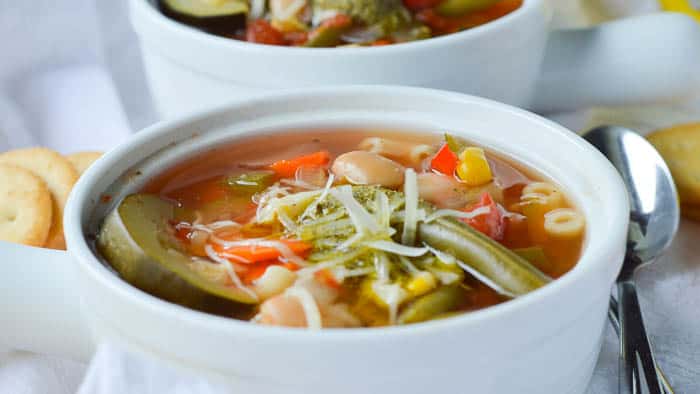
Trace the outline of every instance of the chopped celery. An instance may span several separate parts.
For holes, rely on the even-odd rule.
[[[445,141],[452,152],[458,155],[469,145],[465,140],[460,137],[447,133],[444,134]]]

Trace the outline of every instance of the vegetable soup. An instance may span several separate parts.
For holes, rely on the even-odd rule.
[[[217,35],[260,44],[315,47],[358,46],[376,46],[413,41],[457,32],[484,24],[508,14],[519,8],[524,0],[291,0],[159,0],[159,7],[165,15],[175,20]]]
[[[581,253],[586,224],[582,215],[569,201],[555,183],[520,165],[455,136],[371,130],[315,130],[249,138],[199,154],[155,177],[140,192],[125,197],[104,221],[96,242],[102,256],[128,283],[163,299],[202,311],[267,325],[316,328],[401,325],[443,318],[495,305],[535,290],[571,270]]]

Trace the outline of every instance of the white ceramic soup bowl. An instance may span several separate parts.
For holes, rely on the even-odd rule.
[[[611,286],[623,259],[629,206],[622,181],[608,161],[580,137],[556,124],[523,110],[480,98],[439,91],[404,87],[358,86],[279,93],[150,127],[103,156],[87,171],[74,188],[64,215],[68,253],[6,244],[0,244],[0,331],[0,343],[17,348],[87,358],[96,344],[106,340],[218,378],[242,392],[259,394],[288,393],[397,393],[456,392],[542,394],[583,394],[598,356]],[[585,247],[579,264],[563,277],[542,288],[510,302],[452,318],[408,326],[367,329],[330,329],[318,331],[262,326],[194,311],[162,300],[134,288],[114,274],[95,254],[90,244],[101,218],[126,194],[136,191],[156,173],[200,151],[249,135],[269,133],[270,138],[281,138],[285,130],[350,128],[354,127],[377,127],[437,133],[447,130],[511,157],[553,179],[562,186],[587,219]]]
[[[390,84],[435,88],[476,95],[539,111],[567,110],[598,104],[644,103],[686,96],[700,89],[700,74],[696,70],[700,60],[700,26],[684,14],[655,14],[607,24],[589,29],[550,32],[550,13],[546,0],[524,0],[524,5],[512,13],[482,26],[461,32],[418,42],[367,48],[293,48],[253,44],[207,34],[167,18],[158,11],[153,0],[130,0],[132,22],[140,39],[147,77],[157,108],[163,117],[176,117],[190,111],[233,99],[243,99],[272,90],[317,86],[356,84]]]

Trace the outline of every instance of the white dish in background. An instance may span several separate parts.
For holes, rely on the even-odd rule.
[[[432,90],[378,86],[361,86],[288,92],[234,104],[178,120],[159,124],[138,133],[97,161],[75,185],[64,216],[68,253],[0,243],[0,322],[7,335],[0,336],[0,345],[86,359],[99,341],[116,342],[227,382],[234,390],[259,394],[296,393],[308,394],[361,392],[395,394],[474,391],[479,393],[582,394],[596,362],[606,318],[610,288],[620,267],[625,248],[628,208],[625,189],[615,169],[593,147],[561,126],[522,110],[480,98]],[[311,331],[276,327],[266,327],[197,312],[159,299],[130,286],[111,271],[93,253],[88,234],[93,233],[101,216],[122,196],[137,189],[155,173],[190,154],[215,143],[266,130],[346,126],[380,126],[437,132],[448,130],[512,157],[561,183],[588,220],[585,247],[578,266],[558,280],[516,300],[453,318],[402,327]],[[111,203],[102,203],[104,192],[112,195]]]
[[[676,98],[689,94],[700,87],[700,74],[696,70],[700,60],[700,27],[689,17],[679,14],[657,14],[609,23],[591,29],[551,32],[548,26],[551,12],[545,0],[525,0],[522,7],[508,15],[476,28],[423,41],[369,48],[294,48],[254,44],[211,35],[169,19],[156,9],[153,0],[130,0],[131,20],[140,39],[147,77],[159,112],[166,118],[176,116],[228,100],[249,98],[255,95],[281,89],[354,84],[388,84],[428,87],[472,94],[539,111],[570,110],[595,104],[610,105],[651,102]]]

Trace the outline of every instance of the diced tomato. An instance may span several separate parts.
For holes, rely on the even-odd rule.
[[[339,289],[341,285],[332,273],[327,269],[322,269],[315,272],[314,275],[317,281],[335,289]]]
[[[433,158],[431,162],[431,167],[432,169],[445,175],[452,176],[458,163],[458,158],[456,154],[450,150],[447,144],[444,144]]]
[[[286,178],[294,177],[297,169],[303,166],[327,166],[330,161],[330,153],[327,151],[320,151],[314,153],[287,160],[280,160],[270,165],[270,169],[276,172],[279,177]]]
[[[277,248],[265,246],[238,246],[227,248],[215,242],[212,246],[214,250],[218,255],[231,261],[231,262],[252,264],[276,259],[283,256]],[[305,256],[311,249],[311,245],[305,242],[298,240],[282,239],[276,241],[284,244],[295,254],[301,257]]]
[[[176,223],[170,223],[173,224],[174,228],[175,229],[174,234],[176,238],[183,242],[189,242],[189,238],[190,230],[189,228],[181,227],[176,227]]]
[[[274,28],[270,23],[262,19],[258,19],[248,24],[246,31],[246,41],[262,44],[275,45],[286,45],[287,43],[282,33]]]
[[[502,213],[489,193],[484,193],[481,197],[480,201],[465,209],[466,212],[471,212],[482,207],[489,207],[489,213],[482,214],[470,219],[462,220],[478,231],[497,241],[503,240],[506,228],[506,223]]]
[[[404,5],[410,10],[415,11],[423,9],[428,8],[434,7],[441,3],[444,0],[403,0]]]

